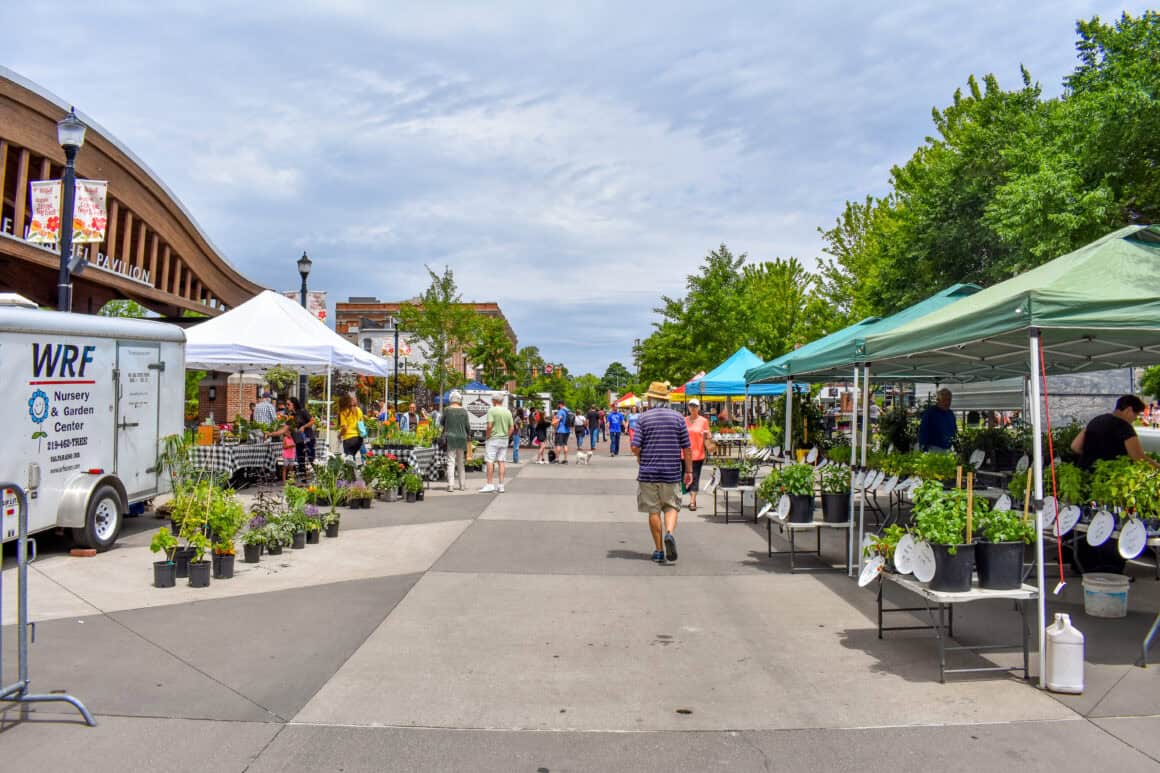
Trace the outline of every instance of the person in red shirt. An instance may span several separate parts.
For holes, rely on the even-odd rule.
[[[692,482],[688,485],[689,503],[689,510],[694,512],[697,508],[697,493],[699,486],[699,478],[706,456],[705,441],[710,435],[710,426],[707,418],[700,414],[700,401],[694,398],[688,401],[689,414],[685,418],[689,436],[692,462]]]

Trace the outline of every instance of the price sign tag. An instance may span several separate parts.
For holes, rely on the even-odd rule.
[[[1079,521],[1082,514],[1082,509],[1074,505],[1067,505],[1059,513],[1058,527],[1055,531],[1055,536],[1058,537],[1068,534],[1075,526]]]
[[[1021,458],[1017,461],[1015,469],[1017,473],[1021,473],[1026,472],[1029,466],[1029,457],[1025,454],[1020,457]]]
[[[1118,542],[1118,549],[1121,556],[1125,559],[1134,559],[1142,553],[1145,547],[1147,539],[1147,528],[1139,518],[1132,517],[1121,527]]]
[[[771,457],[781,457],[781,446],[775,446],[772,450]]]
[[[969,464],[977,470],[985,460],[985,455],[984,451],[980,449],[976,449],[969,457]]]
[[[870,584],[881,572],[885,564],[885,559],[880,556],[875,556],[869,559],[860,572],[858,583],[860,587],[864,587]]]
[[[874,479],[870,487],[875,489],[881,485],[886,476],[885,471],[877,471],[875,475]]]
[[[777,517],[783,521],[788,517],[791,507],[790,497],[784,493],[777,502]]]
[[[1088,544],[1094,547],[1101,545],[1109,539],[1115,528],[1116,519],[1110,512],[1102,510],[1094,517],[1089,525],[1086,537]]]
[[[709,493],[715,491],[719,484],[720,475],[719,470],[715,468],[709,480],[703,486],[702,491]]]
[[[935,558],[933,550],[929,544],[925,542],[918,542],[915,547],[912,565],[912,571],[916,579],[927,584],[933,577],[935,573]]]
[[[881,491],[884,495],[890,495],[894,491],[898,484],[898,476],[893,476],[887,480]]]
[[[997,500],[992,509],[998,512],[1003,512],[1010,511],[1012,507],[1012,501],[1008,494],[1002,494]]]
[[[810,449],[806,456],[806,463],[812,464],[817,461],[818,455],[818,448],[815,446]]]
[[[856,473],[853,483],[853,489],[861,489],[868,473],[864,470],[861,470]]]
[[[914,561],[914,556],[916,544],[911,534],[907,533],[902,536],[896,546],[894,554],[894,563],[896,571],[902,574],[908,574],[913,571]]]
[[[1054,496],[1049,496],[1045,498],[1041,512],[1041,522],[1045,531],[1049,528],[1054,528],[1054,523],[1058,507],[1058,503]]]
[[[773,503],[766,503],[758,513],[757,518],[759,519],[767,515],[773,508]]]

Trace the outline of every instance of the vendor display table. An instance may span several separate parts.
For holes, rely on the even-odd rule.
[[[933,630],[938,642],[938,652],[940,683],[945,683],[945,675],[951,673],[1019,671],[1019,667],[996,666],[964,668],[946,668],[947,652],[1005,649],[1015,646],[1010,644],[971,646],[947,646],[946,639],[953,637],[953,612],[955,604],[997,599],[1014,601],[1021,617],[1023,666],[1023,680],[1029,679],[1029,631],[1027,621],[1027,603],[1039,598],[1035,586],[1024,584],[1017,590],[987,590],[974,586],[967,592],[952,593],[932,590],[912,577],[884,571],[880,573],[877,596],[878,616],[878,637],[882,640],[884,631],[910,630]],[[885,587],[894,584],[919,596],[924,602],[924,607],[908,607],[884,608]],[[884,614],[913,612],[926,610],[930,625],[884,626]]]
[[[402,457],[425,481],[432,481],[441,479],[446,474],[446,463],[447,457],[446,452],[440,450],[436,447],[413,447],[407,454]]]
[[[745,493],[753,494],[752,501],[752,506],[754,522],[757,523],[757,513],[756,486],[744,486],[726,487],[718,486],[713,490],[714,506],[713,516],[718,516],[718,494],[723,494],[725,523],[729,524],[729,502],[731,494],[736,493],[740,499],[740,519],[745,520]]]
[[[276,468],[282,449],[281,443],[266,442],[264,443],[242,443],[231,445],[194,446],[190,450],[191,464],[196,468],[232,477],[239,469],[255,469],[273,472]]]
[[[845,569],[848,575],[850,568],[850,541],[852,537],[851,522],[829,522],[816,520],[804,523],[797,523],[786,521],[777,521],[778,525],[783,534],[788,532],[788,539],[790,546],[788,553],[784,551],[774,551],[772,541],[772,532],[775,519],[771,517],[767,519],[767,544],[768,556],[772,558],[776,555],[788,555],[790,562],[790,572],[796,571],[796,555],[795,536],[797,532],[813,531],[816,536],[816,546],[812,554],[817,556],[821,561],[820,543],[821,539],[820,535],[823,529],[838,529],[846,531]]]
[[[1078,523],[1070,533],[1064,536],[1063,540],[1064,544],[1072,549],[1075,555],[1076,544],[1081,535],[1085,535],[1089,527],[1089,523]],[[1160,582],[1160,536],[1149,536],[1146,541],[1146,550],[1151,550],[1155,560],[1155,578]],[[1119,540],[1120,532],[1118,526],[1108,538],[1108,542],[1115,544]],[[1054,529],[1048,528],[1043,531],[1046,539],[1054,539]],[[1079,564],[1078,558],[1074,563]]]

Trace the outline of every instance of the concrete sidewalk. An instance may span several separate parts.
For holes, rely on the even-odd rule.
[[[59,705],[0,714],[0,757],[5,769],[334,770],[863,770],[886,760],[896,768],[1067,770],[1112,767],[1119,770],[1160,770],[1159,670],[1131,666],[1157,592],[1146,571],[1134,586],[1134,611],[1123,621],[1087,619],[1073,587],[1051,606],[1069,611],[1089,640],[1088,692],[1078,697],[1053,696],[1006,675],[938,681],[934,642],[926,631],[876,638],[873,595],[839,572],[788,574],[785,562],[765,557],[765,528],[713,519],[710,507],[680,516],[678,564],[657,567],[644,517],[635,512],[634,461],[605,454],[586,465],[511,465],[504,494],[429,492],[425,503],[376,503],[371,511],[345,511],[341,537],[264,561],[206,589],[152,589],[147,529],[93,560],[46,552],[32,572],[33,618],[39,621],[31,672],[35,691],[69,690],[98,715],[98,728],[86,728]],[[1018,618],[1008,605],[979,603],[956,614],[956,632],[963,643],[1017,640]],[[4,683],[14,680],[13,626],[5,625]],[[844,539],[836,533],[823,542],[824,557],[844,562]],[[4,618],[8,624],[16,576],[7,562],[4,574]]]

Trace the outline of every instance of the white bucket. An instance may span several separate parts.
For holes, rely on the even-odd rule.
[[[1129,578],[1125,575],[1106,573],[1085,573],[1083,579],[1085,613],[1091,616],[1106,618],[1121,618],[1126,617],[1129,585]]]

